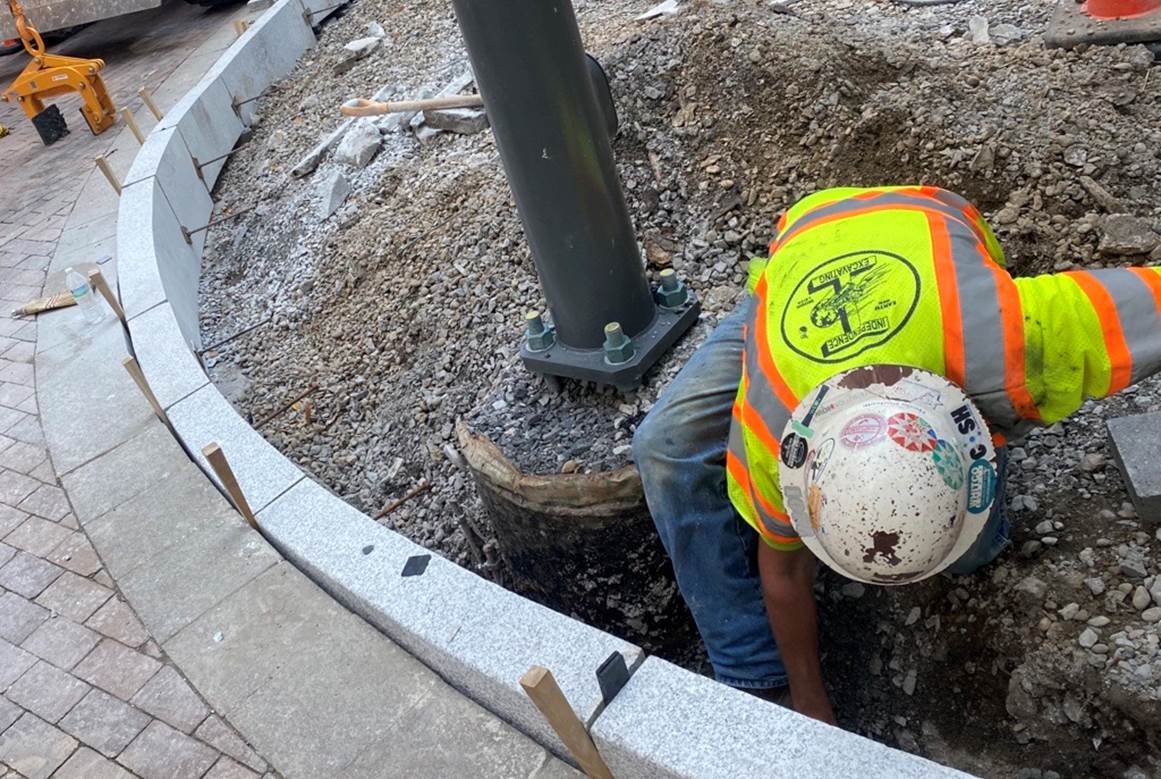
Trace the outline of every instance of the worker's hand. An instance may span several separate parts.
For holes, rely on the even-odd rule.
[[[798,713],[832,725],[838,726],[833,709],[825,690],[820,683],[817,690],[806,690],[800,693],[792,687],[791,692],[791,697],[794,708]]]

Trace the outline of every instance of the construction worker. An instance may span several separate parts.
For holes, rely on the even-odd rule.
[[[1161,268],[1089,270],[1013,280],[1006,271],[1003,251],[977,209],[957,195],[930,186],[827,190],[805,198],[782,217],[769,261],[752,263],[748,297],[711,335],[665,391],[635,434],[633,449],[651,512],[720,682],[790,704],[801,713],[834,724],[834,714],[821,677],[813,586],[817,559],[850,580],[897,586],[943,572],[967,574],[992,561],[1009,542],[1004,496],[1004,443],[1035,425],[1052,424],[1077,410],[1085,398],[1108,396],[1161,369]]]

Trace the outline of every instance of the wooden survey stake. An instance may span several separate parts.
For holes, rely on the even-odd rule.
[[[139,144],[143,144],[145,138],[136,122],[132,112],[129,108],[123,108],[121,112],[123,119]]]
[[[122,364],[133,379],[142,393],[150,404],[156,414],[160,419],[168,424],[169,421],[164,409],[159,402],[145,378],[142,369],[134,357],[129,356],[123,359]]]
[[[258,530],[256,518],[242,491],[223,451],[216,442],[211,442],[202,449],[204,455],[238,510],[253,529]]]
[[[138,91],[138,93],[144,103],[156,119],[160,120],[163,115],[153,100],[151,95],[145,87],[141,87]]]
[[[122,193],[122,187],[121,183],[109,164],[106,158],[102,155],[95,158],[95,163],[98,168],[118,195]]]
[[[613,775],[597,749],[583,722],[577,716],[549,670],[540,666],[534,666],[520,678],[520,683],[525,692],[544,716],[558,736],[568,749],[586,775],[595,779],[613,779]]]
[[[124,311],[118,299],[109,286],[103,275],[99,269],[94,268],[88,272],[88,279],[91,287],[99,291],[102,296],[123,324],[127,324]]]

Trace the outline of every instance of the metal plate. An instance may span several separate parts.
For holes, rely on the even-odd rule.
[[[605,361],[603,349],[573,349],[559,342],[543,352],[533,352],[523,345],[520,356],[528,369],[534,372],[612,385],[625,392],[639,386],[645,373],[696,321],[700,312],[700,305],[691,290],[689,300],[680,308],[672,309],[658,308],[653,323],[642,333],[632,336],[637,350],[631,360],[614,366]]]
[[[1161,11],[1137,18],[1120,20],[1099,20],[1089,16],[1082,11],[1082,5],[1072,0],[1058,0],[1054,15],[1045,35],[1045,42],[1050,47],[1071,48],[1082,43],[1106,45],[1122,43],[1146,43],[1161,40]]]

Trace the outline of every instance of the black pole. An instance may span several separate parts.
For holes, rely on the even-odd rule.
[[[649,348],[654,330],[669,330],[653,300],[615,167],[605,114],[598,104],[572,6],[568,0],[452,0],[476,77],[555,326],[554,347],[524,352],[525,360],[534,370],[624,384],[637,382],[639,375],[625,379],[621,363],[651,363],[686,327],[682,327],[658,350]],[[632,359],[608,361],[601,349],[606,340],[605,324],[619,322],[624,334],[639,344]],[[580,353],[596,349],[596,361]],[[647,364],[629,372],[643,373]]]

